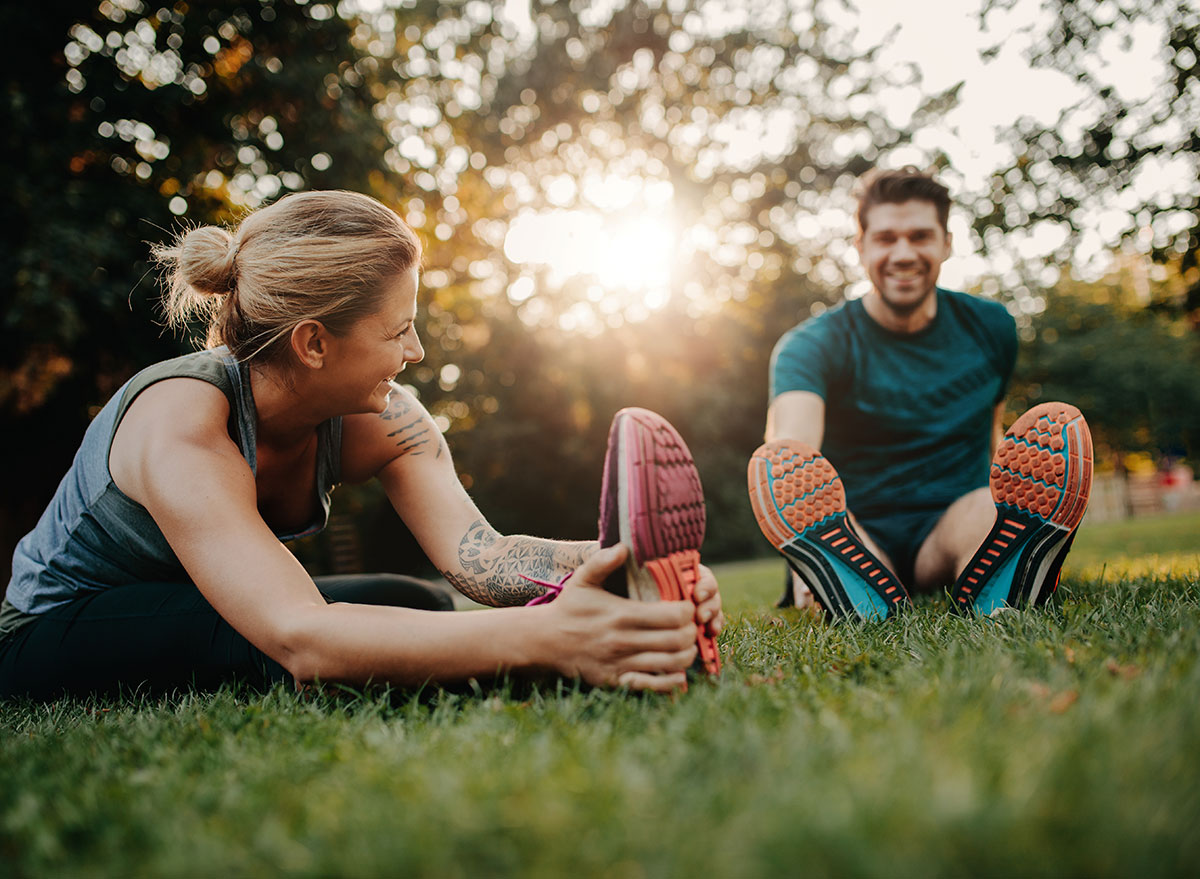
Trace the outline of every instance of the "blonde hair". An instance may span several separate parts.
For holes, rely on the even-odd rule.
[[[152,254],[163,270],[164,294],[163,308],[169,325],[178,329],[194,316],[208,320],[207,347],[226,346],[239,362],[282,360],[289,347],[291,330],[303,320],[318,320],[335,335],[343,335],[356,321],[378,309],[383,291],[391,280],[421,263],[421,244],[413,231],[394,211],[372,198],[345,190],[294,193],[250,214],[232,231],[213,226],[199,226],[180,234],[171,244],[156,247]]]

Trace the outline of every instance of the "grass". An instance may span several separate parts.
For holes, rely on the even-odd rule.
[[[1153,573],[1165,574],[1200,570],[1200,511],[1144,517],[1121,522],[1108,522],[1094,525],[1085,521],[1079,531],[1067,563],[1067,570],[1097,574],[1106,569],[1110,572],[1138,575]]]
[[[1198,539],[1195,522],[1171,539],[1096,526],[1082,533],[1053,607],[981,622],[948,616],[943,599],[926,599],[897,623],[827,626],[801,612],[769,610],[782,576],[776,559],[723,566],[719,573],[732,621],[721,641],[728,666],[718,685],[700,684],[676,700],[559,687],[365,695],[221,692],[157,700],[65,701],[49,706],[0,704],[0,874],[20,876],[207,875],[603,876],[1194,875],[1200,865],[1200,566],[1185,564]],[[1123,536],[1151,543],[1147,572],[1116,571],[1102,551]],[[1166,557],[1184,559],[1170,573],[1158,571]]]

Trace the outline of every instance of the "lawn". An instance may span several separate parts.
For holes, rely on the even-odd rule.
[[[282,874],[296,876],[732,876],[1195,875],[1200,864],[1200,516],[1092,527],[1082,532],[1052,608],[980,621],[947,616],[944,598],[926,599],[897,623],[829,626],[801,612],[769,610],[782,576],[776,559],[722,566],[719,573],[732,619],[722,642],[727,670],[718,684],[701,683],[676,700],[557,687],[366,695],[221,692],[152,701],[64,701],[48,707],[0,704],[0,874],[30,876]]]

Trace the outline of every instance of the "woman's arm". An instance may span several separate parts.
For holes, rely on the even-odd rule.
[[[557,541],[518,535],[504,536],[491,527],[463,488],[455,472],[445,441],[429,414],[410,393],[398,387],[391,394],[387,411],[382,415],[351,416],[344,419],[343,474],[348,482],[365,481],[374,475],[380,479],[396,510],[443,576],[461,592],[479,603],[500,607],[524,604],[545,592],[542,587],[523,578],[555,582],[584,563],[599,548],[596,541]]]
[[[373,476],[379,476],[395,508],[443,576],[461,592],[479,603],[495,606],[521,605],[544,593],[544,588],[523,578],[555,582],[578,567],[598,551],[598,542],[555,541],[525,536],[503,536],[493,529],[467,494],[456,475],[445,440],[424,407],[408,392],[397,386],[383,415],[348,416],[344,421],[343,474],[348,481],[364,481]],[[725,623],[716,579],[709,569],[702,566],[695,592],[695,621],[716,637]]]
[[[683,671],[694,657],[692,609],[681,601],[644,606],[607,594],[599,584],[624,558],[623,549],[597,553],[577,574],[582,587],[549,606],[460,614],[438,614],[398,608],[326,603],[302,567],[275,537],[257,512],[254,476],[225,431],[229,405],[211,385],[189,379],[163,381],[144,391],[130,408],[113,443],[109,464],[119,489],[148,509],[205,598],[244,637],[287,669],[299,681],[388,681],[400,684],[459,680],[501,672],[536,673],[554,672],[581,677],[593,683],[664,691],[682,685]]]
[[[502,536],[481,516],[469,525],[457,548],[456,563],[441,571],[444,577],[462,593],[479,603],[494,606],[524,604],[545,592],[543,587],[524,578],[529,578],[546,582],[555,582],[582,565],[598,548],[598,542],[579,542],[557,541],[518,535]]]

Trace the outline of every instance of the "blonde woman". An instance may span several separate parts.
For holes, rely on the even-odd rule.
[[[168,276],[167,313],[176,324],[198,314],[209,320],[208,349],[143,369],[120,390],[91,423],[72,466],[35,529],[19,543],[0,620],[0,694],[38,697],[142,687],[215,686],[227,680],[417,684],[495,675],[562,675],[594,684],[660,691],[681,687],[696,653],[697,631],[715,637],[723,622],[715,578],[701,567],[692,601],[637,602],[604,591],[601,584],[628,559],[626,547],[498,535],[459,485],[444,439],[421,404],[393,380],[424,353],[416,331],[420,250],[418,238],[392,210],[365,196],[341,191],[294,194],[248,216],[233,233],[213,227],[195,228],[156,253]],[[449,614],[446,599],[420,581],[400,576],[311,579],[283,543],[324,527],[334,485],[379,479],[396,511],[449,582],[474,600],[502,609]],[[545,585],[572,576],[555,601],[532,607],[512,607],[547,598]]]

